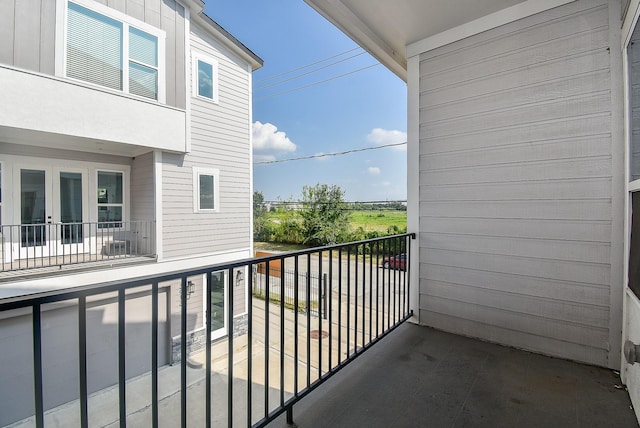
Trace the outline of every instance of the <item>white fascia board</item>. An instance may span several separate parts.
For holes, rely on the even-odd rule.
[[[420,289],[419,275],[420,265],[420,214],[419,210],[420,204],[419,163],[420,153],[419,124],[420,109],[419,100],[420,96],[419,85],[419,57],[413,57],[408,59],[407,104],[407,117],[408,123],[407,134],[407,231],[416,233],[416,239],[410,241],[411,251],[410,283],[416,285],[411,288],[411,293],[409,297],[410,307],[414,314],[411,321],[419,324],[420,307],[419,303]]]
[[[407,81],[407,67],[406,58],[402,57],[400,53],[396,51],[381,38],[354,13],[340,1],[327,1],[323,2],[322,7],[312,0],[305,0],[306,3],[326,19],[351,38],[405,82]]]
[[[501,26],[572,2],[577,0],[528,0],[526,1],[485,16],[445,31],[408,45],[406,51],[407,59],[420,54],[454,42]]]
[[[631,0],[628,6],[622,27],[621,48],[624,50],[629,43],[639,17],[640,7],[640,0]]]

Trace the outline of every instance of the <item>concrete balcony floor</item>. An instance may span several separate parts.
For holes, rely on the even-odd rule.
[[[548,357],[450,334],[420,326],[404,324],[300,402],[294,406],[294,423],[303,428],[329,427],[520,427],[638,427],[629,397],[615,371]],[[286,427],[285,416],[281,417],[269,426]]]

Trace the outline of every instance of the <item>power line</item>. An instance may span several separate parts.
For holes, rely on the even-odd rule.
[[[260,91],[276,86],[283,84],[290,81],[295,80],[333,66],[349,60],[365,54],[367,52],[362,52],[351,56],[334,62],[310,71],[300,74],[278,82],[273,83],[263,86],[255,88],[254,92]]]
[[[283,163],[284,162],[303,160],[326,157],[339,156],[353,153],[379,149],[398,146],[405,145],[408,143],[406,141],[401,143],[396,143],[371,147],[362,148],[330,153],[325,153],[307,156],[302,157],[268,161],[254,162],[254,165],[265,164]]]
[[[265,78],[256,81],[253,83],[259,83],[277,78],[307,68],[346,54],[358,50],[362,48],[357,47],[352,49],[351,49],[341,53],[331,56],[315,62],[293,69]]]
[[[353,71],[336,76],[320,81],[312,83],[308,85],[303,86],[282,92],[259,98],[253,100],[255,101],[259,101],[279,96],[294,92],[311,87],[347,76],[376,66],[380,65],[380,63],[376,63],[359,69],[353,70]]]

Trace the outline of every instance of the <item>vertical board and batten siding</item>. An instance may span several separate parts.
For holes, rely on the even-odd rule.
[[[55,75],[56,0],[1,0],[0,5],[0,63],[51,75]],[[185,14],[184,7],[172,0],[95,0],[99,3],[166,31],[166,104],[185,109]]]
[[[191,110],[191,152],[185,155],[163,154],[163,250],[165,258],[184,257],[250,248],[251,219],[250,146],[250,81],[246,63],[239,59],[205,31],[192,23],[190,39],[193,51],[203,54],[218,61],[218,77],[219,100],[217,104],[190,96]],[[219,169],[219,211],[214,213],[194,213],[193,167]]]
[[[12,65],[22,68],[47,74],[53,75],[55,70],[54,54],[55,50],[55,16],[56,2],[51,0],[1,0],[0,5],[0,63]]]
[[[548,354],[608,366],[616,366],[609,359],[612,214],[612,144],[609,13],[606,0],[584,0],[538,14],[422,54],[420,60],[420,322],[441,329]]]

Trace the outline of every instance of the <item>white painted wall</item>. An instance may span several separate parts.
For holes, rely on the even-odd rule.
[[[57,148],[133,156],[154,148],[179,152],[185,152],[185,111],[101,88],[92,88],[46,75],[0,66],[0,137],[11,136],[11,142],[48,146],[55,144]],[[23,129],[27,132],[16,132]]]
[[[610,367],[619,367],[621,316],[621,252],[612,253],[612,245],[621,246],[622,239],[620,212],[624,195],[615,166],[622,165],[621,113],[612,102],[612,96],[620,97],[620,76],[611,77],[611,71],[620,70],[619,57],[610,56],[611,43],[619,39],[619,1],[581,0],[512,22],[419,55],[419,132],[420,322],[441,329],[547,354]]]

